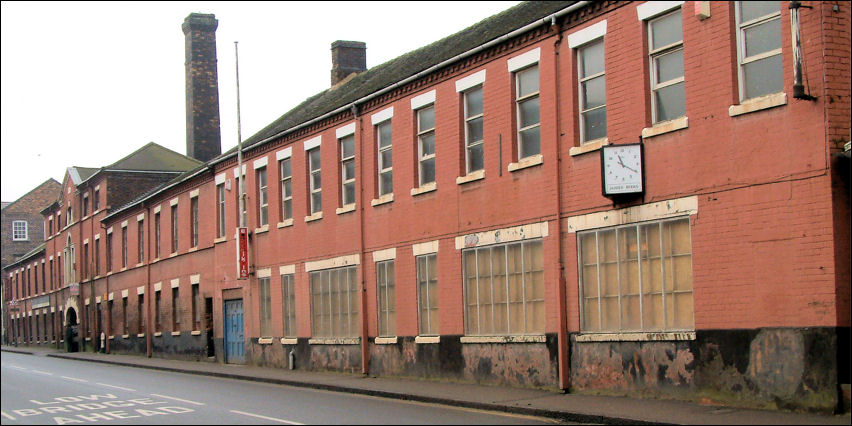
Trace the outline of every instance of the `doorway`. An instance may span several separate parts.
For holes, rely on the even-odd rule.
[[[233,364],[243,364],[245,360],[244,320],[243,315],[243,306],[242,299],[224,300],[224,332],[225,362]]]
[[[66,312],[66,321],[65,336],[66,352],[79,352],[78,331],[78,327],[77,314],[74,308],[68,308]]]

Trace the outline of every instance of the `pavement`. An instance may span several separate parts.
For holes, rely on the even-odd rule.
[[[680,401],[577,394],[567,394],[557,391],[390,377],[377,377],[343,373],[306,371],[275,368],[153,358],[135,355],[120,355],[85,352],[69,353],[50,347],[22,347],[2,346],[2,352],[12,352],[132,367],[253,381],[406,400],[545,417],[572,422],[604,424],[714,424],[719,425],[744,424],[805,425],[850,425],[850,414],[826,415],[747,409]]]

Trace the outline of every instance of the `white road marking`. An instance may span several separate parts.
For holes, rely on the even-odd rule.
[[[33,374],[34,373],[45,375],[54,375],[51,373],[38,370],[32,370]]]
[[[301,423],[284,420],[260,415],[234,410],[230,410],[230,412],[243,415],[254,417],[267,420],[293,425],[304,425],[304,423]]]
[[[101,383],[97,383],[97,384],[102,386],[114,388],[127,391],[134,392],[136,391],[134,389],[126,388],[118,386]]]
[[[22,367],[16,366],[8,366],[11,368],[22,371],[27,371],[27,369]]]
[[[68,380],[80,382],[84,383],[88,383],[88,381],[83,379],[76,378],[64,376],[60,376],[63,378]]]
[[[15,420],[15,417],[11,416],[5,412],[1,411],[0,410],[0,414],[2,414],[2,416],[7,418],[11,420]]]
[[[206,405],[203,403],[192,401],[187,400],[174,397],[164,396],[166,395],[154,394],[150,394],[153,396],[169,399],[187,403],[197,405]]]

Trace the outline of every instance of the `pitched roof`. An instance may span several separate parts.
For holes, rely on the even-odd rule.
[[[150,171],[183,172],[194,168],[204,163],[197,160],[166,148],[153,142],[152,141],[130,154],[112,164],[103,168],[110,170],[141,170]]]
[[[50,190],[56,194],[45,194],[45,198],[52,199],[59,196],[61,192],[61,184],[52,178],[48,178],[47,180],[43,182],[14,201],[10,202],[3,203],[2,210],[13,206],[18,202],[27,198],[32,194],[37,191],[48,186],[52,186],[54,188],[46,188]]]
[[[344,106],[416,74],[431,67],[533,22],[546,17],[577,2],[575,1],[528,1],[487,18],[468,28],[356,75],[337,87],[328,89],[309,98],[243,142],[245,148],[286,130]],[[235,147],[222,155],[224,156],[236,151]]]

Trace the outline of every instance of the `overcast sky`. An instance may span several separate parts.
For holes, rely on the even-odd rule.
[[[215,14],[218,21],[217,37],[222,153],[237,144],[234,40],[239,42],[240,103],[243,140],[249,137],[307,98],[329,87],[331,62],[330,45],[335,40],[365,41],[367,48],[367,67],[373,67],[463,29],[518,3],[514,2],[148,2],[3,2],[2,7],[2,110],[1,143],[2,201],[14,201],[50,177],[61,183],[68,166],[101,167],[110,164],[152,141],[182,154],[186,154],[184,40],[181,25],[185,17],[194,12]]]

